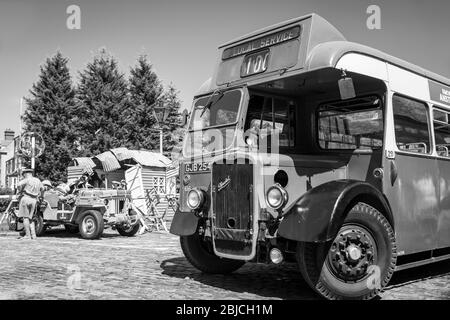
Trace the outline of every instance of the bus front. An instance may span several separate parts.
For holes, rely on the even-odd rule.
[[[219,48],[219,58],[213,75],[194,99],[180,163],[180,203],[171,225],[171,233],[180,236],[182,249],[189,262],[203,272],[225,274],[235,271],[247,262],[281,263],[298,261],[306,273],[305,257],[311,257],[304,244],[325,244],[334,239],[343,221],[331,222],[345,197],[341,195],[357,185],[349,183],[356,181],[378,196],[382,181],[372,176],[372,171],[381,165],[383,151],[385,82],[360,74],[346,74],[344,70],[336,68],[328,46],[345,43],[344,37],[324,19],[316,15],[309,15],[270,27],[242,37]],[[355,242],[342,242],[342,252],[335,256],[329,267],[337,266],[339,281],[363,281],[374,258],[372,253],[375,242],[355,228]],[[365,291],[351,294],[357,297],[374,294],[374,290]],[[341,264],[346,266],[339,272]]]

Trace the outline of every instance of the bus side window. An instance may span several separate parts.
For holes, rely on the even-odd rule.
[[[322,104],[318,109],[318,141],[321,148],[327,150],[372,150],[381,149],[383,142],[383,115],[380,98],[373,96],[368,96],[344,101],[338,101]]]
[[[439,157],[445,157],[449,158],[450,156],[449,149],[450,151],[450,133],[449,114],[448,112],[435,108],[433,112],[434,129],[436,144],[436,150]]]
[[[395,127],[395,134],[397,146],[400,150],[416,153],[420,153],[427,154],[431,153],[431,143],[428,119],[427,104],[401,96],[394,95],[393,100],[393,107]]]

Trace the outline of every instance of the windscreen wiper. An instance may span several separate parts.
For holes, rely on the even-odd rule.
[[[200,115],[200,119],[203,116],[206,111],[206,110],[210,110],[210,108],[220,100],[222,99],[225,93],[223,92],[225,91],[220,91],[222,92],[214,92],[209,98],[207,102],[203,108],[203,109]],[[217,98],[214,102],[212,99],[212,98],[215,94],[219,94]]]

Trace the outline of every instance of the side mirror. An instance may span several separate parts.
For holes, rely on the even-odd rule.
[[[343,100],[351,99],[356,97],[356,95],[354,85],[352,78],[348,77],[341,78],[343,79],[338,80],[338,84],[341,98]]]
[[[188,113],[187,109],[183,109],[185,110],[182,113],[182,124],[181,122],[182,127],[186,126],[188,123],[189,115],[189,111]]]

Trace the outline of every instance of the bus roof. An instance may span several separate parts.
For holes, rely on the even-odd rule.
[[[276,29],[281,29],[287,26],[296,24],[302,21],[310,19],[315,20],[316,24],[315,29],[316,27],[315,33],[320,35],[320,31],[325,29],[328,34],[333,36],[337,39],[345,40],[345,38],[339,30],[332,25],[325,19],[314,13],[291,19],[263,28],[239,37],[220,46],[219,45],[219,49],[230,46],[242,41],[259,36]]]
[[[348,53],[356,53],[369,56],[407,70],[450,87],[450,79],[378,50],[361,44],[347,41],[340,31],[319,15],[313,13],[304,16],[288,20],[250,33],[223,44],[219,48],[219,59],[217,68],[210,81],[204,84],[196,95],[202,95],[226,85],[243,83],[254,84],[273,80],[280,76],[277,70],[267,70],[267,74],[260,74],[250,77],[242,78],[237,74],[245,55],[228,56],[224,57],[225,51],[244,46],[256,40],[263,39],[269,35],[281,30],[287,30],[293,26],[300,25],[302,29],[299,39],[300,45],[298,52],[296,65],[292,65],[283,72],[283,76],[290,76],[324,68],[335,68],[340,59]],[[283,51],[285,42],[278,45]]]
[[[434,80],[448,86],[450,85],[450,79],[438,74],[425,69],[414,64],[388,54],[379,50],[357,43],[345,41],[333,41],[320,44],[316,47],[315,47],[307,61],[307,69],[310,70],[327,67],[335,67],[341,57],[349,53],[357,53],[372,57],[386,62],[425,77],[429,79]]]

